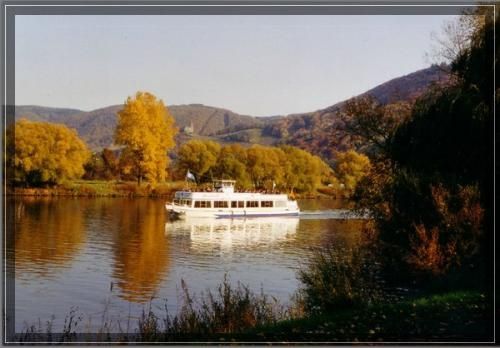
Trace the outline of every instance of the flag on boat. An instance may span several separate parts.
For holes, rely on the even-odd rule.
[[[196,181],[195,177],[188,169],[186,176],[186,180],[189,180]]]

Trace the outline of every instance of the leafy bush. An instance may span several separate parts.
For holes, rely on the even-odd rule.
[[[184,292],[182,309],[173,319],[168,314],[165,323],[165,334],[169,336],[190,333],[195,334],[236,333],[260,325],[274,323],[285,318],[287,313],[275,298],[271,298],[262,292],[258,295],[254,294],[248,287],[238,282],[236,287],[232,286],[227,276],[225,276],[223,282],[219,285],[215,294],[209,291],[201,296],[197,305],[196,299],[191,296],[184,281],[181,285]]]
[[[320,313],[362,305],[375,301],[381,296],[381,287],[377,281],[379,264],[373,261],[373,258],[368,256],[368,250],[364,248],[353,249],[349,250],[329,246],[324,249],[318,249],[307,267],[299,272],[299,276],[302,286],[299,291],[306,311],[310,313]]]
[[[84,165],[90,157],[90,153],[86,145],[79,137],[76,131],[60,124],[52,124],[45,122],[33,122],[23,119],[10,126],[7,132],[8,155],[7,166],[13,169],[15,183],[32,186],[55,185],[66,179],[80,178],[84,173]]]

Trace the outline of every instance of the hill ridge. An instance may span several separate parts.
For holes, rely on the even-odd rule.
[[[245,144],[259,143],[269,145],[285,143],[297,146],[328,159],[332,156],[330,149],[332,145],[328,140],[329,136],[326,132],[335,120],[336,114],[346,101],[342,101],[325,108],[310,112],[285,115],[276,115],[268,117],[243,115],[224,108],[196,103],[171,105],[167,107],[180,131],[178,139],[181,143],[193,138],[211,139],[223,142],[237,142]],[[113,146],[113,136],[117,121],[116,114],[124,104],[116,104],[88,111],[66,108],[58,108],[33,105],[21,105],[15,107],[16,120],[22,117],[33,120],[61,123],[75,129],[94,151]],[[446,67],[434,65],[393,79],[374,87],[359,96],[371,95],[382,103],[390,103],[402,100],[413,101],[435,83],[441,84],[449,82],[450,76],[446,72]],[[193,123],[193,133],[182,131]]]

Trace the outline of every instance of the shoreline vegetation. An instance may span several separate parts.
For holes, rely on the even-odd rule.
[[[171,316],[166,309],[160,314],[152,310],[152,304],[146,305],[140,318],[109,319],[108,312],[95,333],[85,326],[85,316],[73,307],[66,317],[61,332],[54,332],[53,320],[44,322],[40,320],[16,335],[16,341],[20,343],[41,342],[53,343],[90,342],[217,342],[221,343],[266,342],[292,343],[297,342],[428,342],[481,342],[492,335],[493,327],[492,323],[493,309],[488,310],[489,298],[480,291],[465,291],[457,290],[439,293],[428,293],[408,297],[398,301],[380,301],[372,303],[361,302],[356,305],[325,313],[305,313],[298,300],[288,307],[283,306],[276,300],[262,293],[256,295],[245,286],[238,283],[237,287],[232,287],[226,278],[215,293],[209,292],[200,298],[191,295],[183,282],[184,304],[176,315]]]
[[[160,183],[153,185],[146,184],[138,185],[136,182],[96,180],[71,180],[52,187],[7,187],[6,195],[11,196],[28,196],[51,197],[89,197],[130,198],[171,198],[176,191],[204,189],[206,185],[198,187],[192,183],[188,184],[184,181],[176,181]],[[314,193],[293,193],[293,197],[297,199],[332,199],[341,198],[329,187],[319,187]]]

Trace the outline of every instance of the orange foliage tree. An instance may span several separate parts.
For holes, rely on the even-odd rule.
[[[158,100],[155,96],[147,92],[137,92],[135,98],[129,97],[124,105],[123,109],[118,112],[118,124],[115,133],[115,143],[124,146],[120,160],[123,173],[134,175],[139,185],[144,178],[151,182],[157,182],[165,179],[168,162],[167,152],[174,146],[174,137],[177,131],[174,125],[174,120],[166,108],[162,100]]]
[[[43,122],[33,122],[22,119],[14,124],[14,132],[8,132],[8,144],[14,144],[13,154],[8,159],[8,163],[14,170],[14,178],[16,182],[30,185],[45,184],[56,184],[65,179],[72,179],[81,177],[84,172],[84,165],[91,155],[85,143],[80,139],[75,130],[69,128],[63,125]]]

